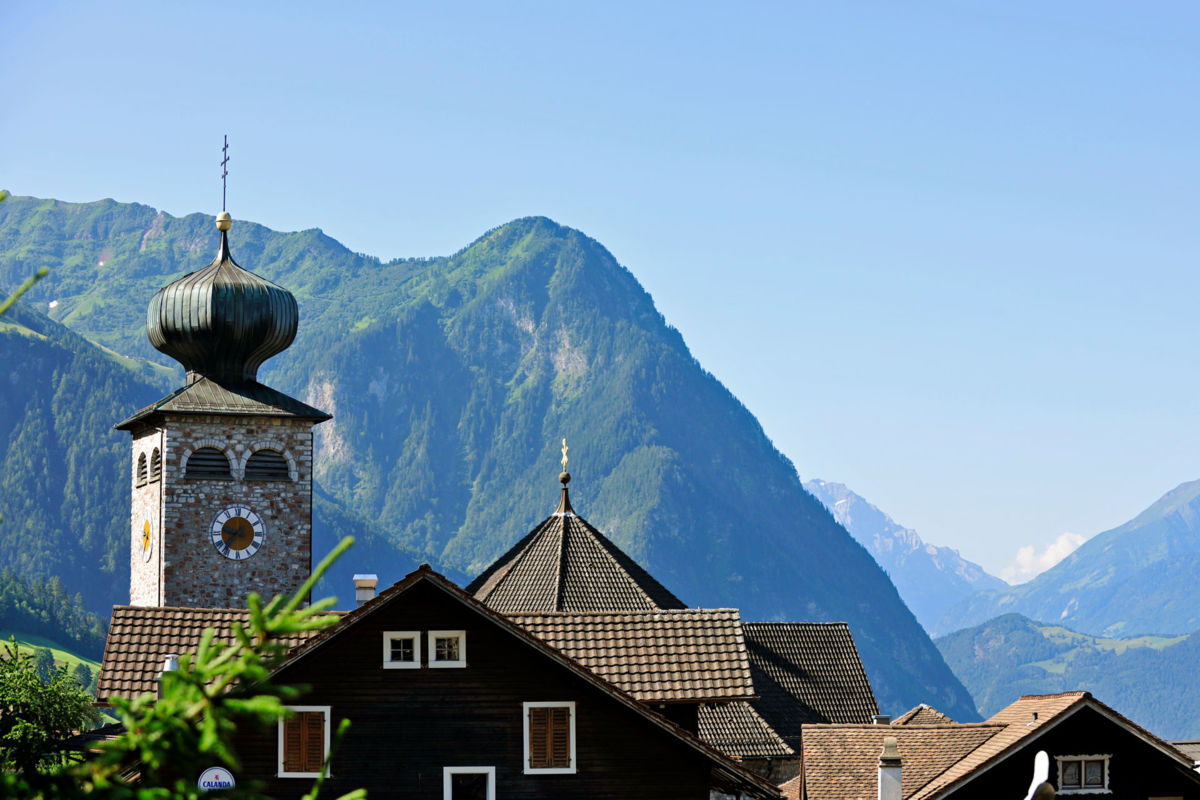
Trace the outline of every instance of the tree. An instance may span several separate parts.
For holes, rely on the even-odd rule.
[[[92,683],[92,671],[87,664],[80,662],[76,666],[72,673],[79,685],[86,690],[90,690]]]
[[[4,645],[0,658],[0,764],[6,772],[16,772],[28,780],[36,780],[39,771],[64,763],[59,744],[73,733],[98,721],[100,715],[92,705],[92,698],[63,667],[52,669],[47,679],[43,679],[39,665],[32,654],[21,651],[14,638]]]
[[[51,680],[56,670],[55,660],[52,653],[48,647],[40,647],[35,649],[34,654],[34,670],[43,683],[49,683]]]
[[[56,773],[6,774],[0,777],[0,795],[53,800],[200,800],[195,778],[204,767],[220,764],[236,772],[241,768],[231,742],[239,725],[271,726],[290,713],[284,705],[302,695],[304,687],[279,685],[272,680],[272,670],[283,661],[290,648],[286,641],[300,632],[321,629],[337,623],[338,616],[326,613],[334,601],[330,598],[305,606],[305,599],[332,562],[354,542],[349,536],[316,568],[307,582],[289,600],[278,596],[266,605],[256,593],[247,598],[250,613],[247,625],[234,624],[234,644],[214,643],[212,630],[205,631],[196,653],[180,656],[178,670],[163,674],[159,698],[146,694],[132,700],[113,698],[114,710],[124,727],[124,735],[101,745],[98,755]],[[222,797],[263,798],[258,786],[241,786],[221,792]],[[333,739],[333,751],[349,726],[344,720]],[[358,789],[340,800],[362,800],[366,793]],[[315,798],[323,780],[318,778],[308,798]]]

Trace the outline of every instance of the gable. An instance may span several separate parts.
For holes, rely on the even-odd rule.
[[[1087,697],[1044,725],[1034,725],[1032,720],[1012,720],[1008,728],[1036,728],[997,759],[976,769],[964,779],[951,783],[941,781],[938,790],[918,794],[917,798],[969,798],[991,796],[997,791],[1025,792],[1029,785],[1034,757],[1039,750],[1045,750],[1051,759],[1050,781],[1058,787],[1057,761],[1059,757],[1100,755],[1110,757],[1110,792],[1117,797],[1178,796],[1196,796],[1200,791],[1200,776],[1191,767],[1190,760],[1175,752],[1168,745],[1091,698]]]
[[[572,702],[577,709],[579,758],[594,778],[608,770],[607,785],[639,794],[649,790],[629,785],[631,765],[645,761],[659,764],[661,775],[637,778],[672,795],[690,780],[704,790],[724,784],[753,796],[775,796],[775,788],[604,680],[478,602],[425,567],[344,618],[341,624],[301,645],[277,672],[278,680],[312,687],[302,702],[331,707],[335,718],[344,713],[356,726],[353,740],[369,750],[379,750],[375,740],[388,741],[389,759],[407,760],[433,770],[437,759],[457,758],[453,763],[520,763],[522,706],[534,702]],[[465,666],[453,669],[382,669],[383,635],[386,631],[415,632],[422,637],[439,630],[460,631],[464,635]],[[333,773],[370,769],[369,762],[337,767]],[[346,754],[362,752],[347,739]],[[525,780],[517,777],[509,789]],[[402,732],[410,727],[420,735]]]

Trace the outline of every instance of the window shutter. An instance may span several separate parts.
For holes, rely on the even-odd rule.
[[[547,709],[549,716],[550,730],[549,734],[550,752],[548,756],[548,766],[558,768],[570,768],[570,709],[566,707],[553,707]]]
[[[324,712],[316,712],[306,712],[300,715],[303,722],[304,736],[305,741],[303,750],[304,772],[322,772],[325,755],[324,748]]]
[[[572,766],[570,756],[571,751],[570,732],[570,708],[566,706],[537,707],[529,708],[529,765],[530,769],[568,768]]]
[[[302,758],[302,720],[304,715],[297,715],[284,721],[284,759],[284,772],[304,772]]]
[[[529,730],[530,734],[529,751],[530,768],[536,769],[549,767],[549,708],[541,707],[530,707],[529,712]]]

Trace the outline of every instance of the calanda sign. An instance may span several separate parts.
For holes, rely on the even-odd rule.
[[[218,767],[212,767],[204,771],[199,778],[197,784],[198,789],[202,791],[211,791],[234,788],[236,784],[231,773],[226,769]]]

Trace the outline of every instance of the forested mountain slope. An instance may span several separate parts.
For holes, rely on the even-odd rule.
[[[1174,637],[1150,635],[1126,639],[1087,636],[1057,625],[1035,622],[1017,614],[1008,614],[936,640],[946,660],[971,691],[981,713],[988,716],[1022,695],[1086,690],[1156,734],[1169,739],[1200,739],[1200,689],[1195,678],[1196,665],[1200,662],[1200,633]]]
[[[300,334],[292,348],[266,365],[264,380],[336,415],[318,428],[317,477],[329,505],[344,511],[343,525],[368,524],[379,547],[370,559],[354,559],[352,570],[388,573],[392,564],[369,563],[397,550],[425,558],[440,568],[474,574],[550,512],[556,503],[560,439],[571,444],[572,495],[576,508],[690,605],[740,607],[744,618],[849,621],[883,708],[895,712],[926,701],[963,720],[976,716],[969,697],[874,561],[803,488],[792,463],[775,449],[751,414],[692,358],[678,332],[667,325],[637,281],[597,242],[543,218],[527,218],[497,228],[450,258],[381,262],[351,253],[318,231],[283,234],[237,221],[229,239],[236,261],[296,292],[301,312]],[[53,313],[75,330],[121,352],[166,361],[148,348],[142,326],[147,301],[158,286],[209,262],[217,242],[210,216],[178,218],[108,201],[78,205],[16,197],[0,209],[0,278],[9,282],[44,264],[55,270],[33,293],[31,301],[59,301]]]

